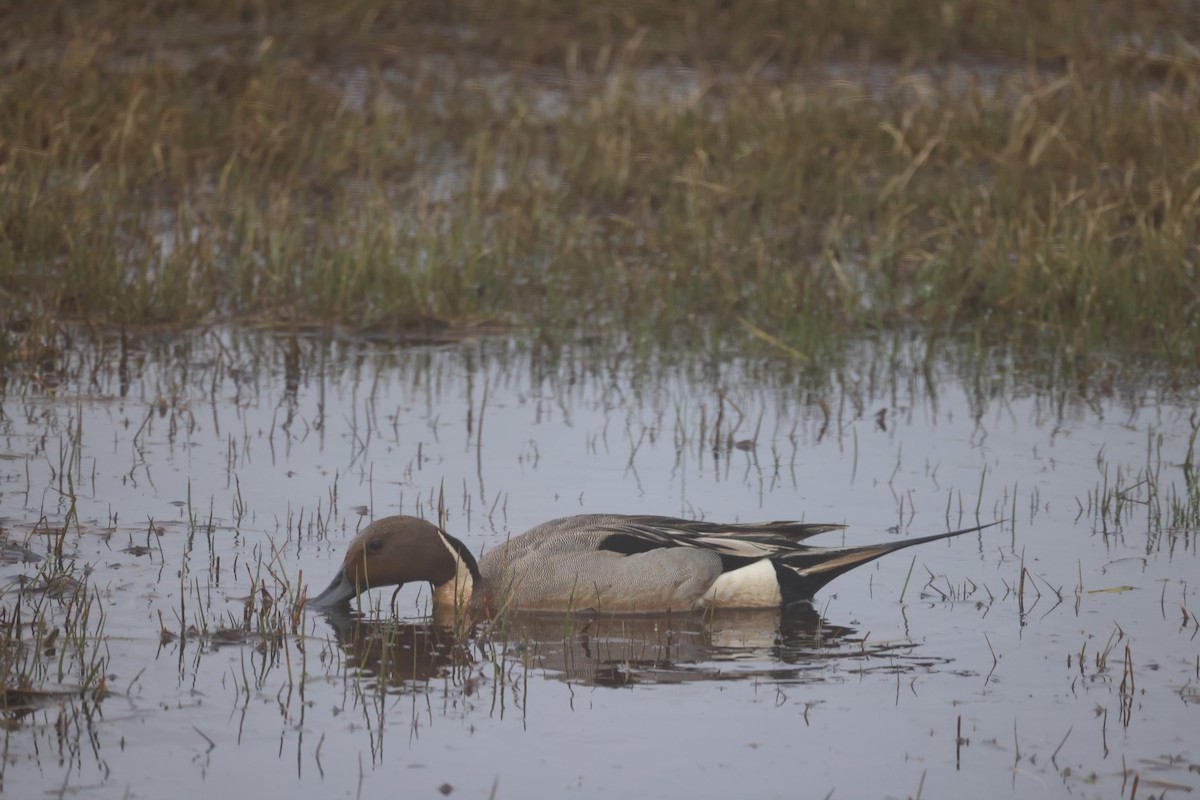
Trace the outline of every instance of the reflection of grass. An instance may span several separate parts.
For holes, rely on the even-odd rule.
[[[552,335],[605,323],[639,334],[691,337],[729,333],[785,353],[820,351],[844,333],[911,322],[1080,352],[1113,342],[1184,362],[1195,355],[1200,176],[1194,155],[1200,61],[1186,43],[1200,38],[1187,3],[1129,7],[1119,3],[901,4],[725,10],[721,4],[613,3],[432,4],[403,11],[354,0],[274,12],[216,3],[203,12],[70,3],[11,14],[0,32],[5,59],[0,126],[0,321],[0,360],[55,358],[60,316],[131,323],[193,321],[218,315],[392,325],[497,322],[536,326]]]

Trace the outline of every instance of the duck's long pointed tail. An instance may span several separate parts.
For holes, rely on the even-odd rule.
[[[810,547],[773,560],[785,603],[812,598],[816,591],[842,574],[890,553],[910,547],[979,531],[1000,523],[996,522],[954,531],[881,544],[834,548]]]

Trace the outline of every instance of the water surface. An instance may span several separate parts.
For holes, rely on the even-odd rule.
[[[263,790],[295,796],[700,797],[743,795],[748,781],[762,797],[1114,796],[1176,794],[1200,787],[1200,662],[1194,509],[1188,517],[1184,468],[1194,434],[1194,391],[1153,389],[1154,381],[1069,382],[1023,373],[1011,358],[924,363],[922,342],[864,344],[823,380],[792,364],[735,357],[717,363],[577,350],[548,354],[501,339],[421,343],[215,330],[203,335],[83,344],[56,373],[8,376],[0,421],[0,512],[4,622],[22,637],[15,662],[34,682],[8,695],[1,788],[11,796],[239,796]],[[614,619],[515,617],[464,641],[428,624],[426,587],[372,593],[354,613],[296,612],[299,591],[324,588],[352,535],[372,518],[402,512],[435,518],[442,507],[448,529],[478,552],[551,517],[588,512],[658,513],[727,521],[796,518],[849,525],[825,542],[862,544],[1003,519],[990,530],[891,556],[840,578],[799,611]]]

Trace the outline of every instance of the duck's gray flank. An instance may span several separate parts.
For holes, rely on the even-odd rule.
[[[350,544],[341,569],[325,591],[310,601],[310,606],[327,607],[350,600],[368,588],[424,581],[434,585],[434,617],[456,620],[489,616],[501,608],[635,613],[719,607],[768,607],[808,600],[829,581],[848,570],[899,549],[981,530],[982,526],[869,546],[821,547],[804,544],[804,540],[845,526],[785,521],[725,524],[658,516],[578,515],[545,522],[487,552],[477,560],[462,541],[420,517],[389,516],[369,524]]]

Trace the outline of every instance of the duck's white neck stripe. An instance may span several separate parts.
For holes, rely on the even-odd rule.
[[[474,581],[469,567],[452,544],[439,531],[439,539],[448,550],[456,566],[456,573],[454,578],[434,587],[434,602],[435,608],[457,609],[465,610],[472,594]]]

